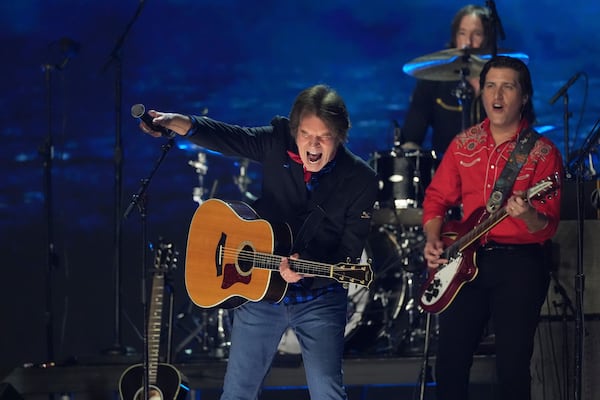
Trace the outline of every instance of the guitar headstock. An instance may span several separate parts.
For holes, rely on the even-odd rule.
[[[556,195],[556,191],[560,188],[560,182],[561,182],[559,174],[555,173],[538,182],[529,189],[526,196],[528,201],[534,200],[538,201],[542,201],[545,199],[549,199]]]
[[[177,265],[178,257],[178,252],[173,244],[169,242],[166,242],[161,239],[157,245],[152,245],[154,252],[154,267],[155,271],[167,272],[167,271],[176,269]]]
[[[337,263],[333,269],[333,275],[332,277],[341,283],[350,283],[369,287],[373,280],[373,272],[370,263],[362,263],[358,264],[346,263]]]

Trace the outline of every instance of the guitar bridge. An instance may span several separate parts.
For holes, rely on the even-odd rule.
[[[225,233],[223,231],[216,247],[215,254],[215,258],[216,276],[221,276],[223,273],[223,249],[225,245],[227,237]]]

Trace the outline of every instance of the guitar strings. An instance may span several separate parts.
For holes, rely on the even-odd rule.
[[[305,260],[298,260],[290,259],[291,263],[295,271],[301,273],[312,274],[324,276],[330,276],[338,278],[342,278],[347,275],[339,272],[347,271],[360,271],[366,268],[360,265],[355,265],[355,268],[341,267],[337,265],[329,265],[313,261]],[[245,250],[241,250],[225,247],[221,247],[223,256],[235,258],[239,261],[246,261],[257,265],[261,268],[272,270],[278,270],[279,264],[282,257],[276,255]],[[359,280],[350,278],[348,280]]]

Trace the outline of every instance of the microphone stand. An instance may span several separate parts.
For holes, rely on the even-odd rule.
[[[419,400],[423,400],[425,396],[425,389],[428,383],[432,381],[431,368],[428,363],[429,361],[429,345],[430,341],[431,319],[431,313],[427,312],[426,319],[426,323],[423,354],[422,363],[421,369],[419,377]]]
[[[114,297],[114,341],[112,347],[104,351],[111,355],[127,355],[131,354],[135,351],[127,346],[122,346],[121,341],[121,316],[122,316],[120,295],[121,283],[122,241],[121,233],[122,180],[123,158],[121,125],[122,107],[122,62],[121,51],[126,37],[131,28],[141,13],[145,3],[143,0],[138,3],[137,9],[133,17],[126,26],[124,31],[117,41],[107,61],[103,67],[102,72],[106,71],[112,62],[115,64],[115,145],[114,152],[115,174],[114,178],[115,186],[114,201],[115,205],[114,214],[114,256],[113,260],[114,264],[113,275]]]
[[[492,56],[496,57],[498,50],[498,46],[497,44],[499,35],[501,40],[505,40],[506,36],[499,16],[496,8],[495,1],[491,0],[486,1],[486,5],[490,10],[490,21],[492,28],[491,36],[492,50]]]
[[[580,400],[582,397],[582,373],[584,334],[584,321],[583,298],[585,278],[583,267],[584,204],[583,185],[583,179],[585,163],[585,157],[592,152],[600,139],[599,119],[595,124],[587,138],[581,150],[573,160],[568,161],[567,165],[576,177],[577,215],[578,229],[577,270],[574,281],[575,291],[575,318],[576,326],[575,355],[574,400]]]
[[[45,142],[38,150],[43,159],[43,184],[45,204],[46,224],[46,241],[47,259],[46,282],[46,308],[45,315],[46,331],[47,361],[53,362],[55,356],[54,341],[54,314],[52,305],[53,299],[53,291],[52,284],[53,272],[59,267],[59,259],[56,249],[54,237],[54,228],[53,207],[54,203],[52,174],[54,154],[53,127],[52,114],[53,116],[53,109],[52,73],[54,70],[61,71],[66,67],[70,60],[78,51],[79,45],[65,38],[60,40],[64,42],[62,50],[64,57],[60,64],[45,63],[40,67],[44,73],[46,93],[47,129],[47,136]]]
[[[124,218],[128,217],[134,208],[138,208],[141,218],[141,232],[142,260],[141,265],[142,269],[141,292],[141,297],[143,317],[143,368],[144,372],[143,377],[143,399],[149,399],[149,375],[148,332],[148,321],[149,323],[148,308],[146,298],[146,288],[145,284],[147,279],[146,275],[148,234],[147,223],[146,193],[151,180],[168,153],[174,144],[174,139],[170,138],[167,143],[162,146],[162,152],[155,164],[148,177],[141,180],[141,184],[136,194],[133,195],[130,203],[124,214]]]
[[[52,129],[52,71],[56,68],[54,65],[47,64],[42,66],[45,75],[47,117],[47,137],[42,147],[38,150],[43,157],[44,181],[44,191],[46,222],[47,255],[46,286],[46,309],[45,316],[46,328],[47,360],[51,362],[54,358],[54,323],[52,303],[53,298],[52,283],[53,272],[58,268],[58,257],[54,240],[53,198],[52,181],[52,171],[54,152],[54,147]]]

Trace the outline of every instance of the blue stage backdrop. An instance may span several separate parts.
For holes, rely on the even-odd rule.
[[[449,19],[464,2],[441,0],[398,1],[380,0],[279,1],[135,0],[80,1],[58,0],[22,0],[0,2],[0,46],[2,50],[1,109],[0,217],[2,258],[0,373],[27,362],[58,361],[99,354],[115,345],[131,346],[140,352],[143,220],[137,207],[126,219],[123,214],[142,182],[154,169],[165,142],[141,134],[129,110],[136,102],[159,110],[201,114],[243,125],[267,124],[274,115],[286,115],[297,92],[310,85],[327,82],[346,98],[352,120],[349,147],[367,160],[376,151],[391,149],[394,123],[402,123],[415,78],[402,73],[402,65],[419,56],[444,49],[449,37]],[[499,0],[496,4],[506,36],[499,47],[528,54],[534,82],[538,127],[563,149],[579,150],[600,114],[599,90],[600,2],[543,0],[533,1]],[[260,176],[257,166],[189,146],[179,138],[152,179],[145,201],[147,237],[154,242],[161,236],[175,244],[181,253],[180,267],[174,275],[176,308],[194,314],[183,285],[183,262],[189,221],[198,204],[194,196],[245,199],[238,184],[241,171],[250,179],[247,191],[257,193]],[[568,91],[568,109],[561,99],[551,106],[548,101],[561,86],[579,71],[583,73]],[[120,272],[120,296],[115,295],[116,267]],[[114,310],[117,296],[122,314]],[[565,112],[572,113],[565,126]]]

